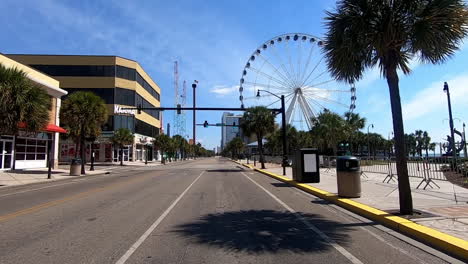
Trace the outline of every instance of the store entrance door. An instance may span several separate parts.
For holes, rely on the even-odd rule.
[[[13,152],[13,141],[11,140],[0,140],[0,170],[4,170],[9,169],[11,168]]]

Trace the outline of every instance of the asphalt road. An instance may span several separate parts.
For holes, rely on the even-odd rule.
[[[268,177],[242,168],[227,160],[213,158],[185,162],[164,166],[135,168],[108,175],[85,177],[50,183],[0,189],[0,263],[285,263],[446,263],[454,260],[436,251],[420,245],[412,240],[393,233],[371,221],[363,219]]]

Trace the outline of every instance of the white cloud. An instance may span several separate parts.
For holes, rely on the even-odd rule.
[[[447,101],[446,96],[443,91],[443,87],[444,81],[447,81],[449,85],[452,102],[452,107],[468,103],[468,97],[466,96],[468,93],[468,73],[464,73],[456,76],[448,80],[442,80],[431,84],[426,88],[420,91],[414,96],[412,100],[403,105],[404,120],[413,120],[438,111],[446,111],[447,107]]]
[[[238,85],[234,86],[219,85],[215,85],[210,91],[212,93],[216,94],[216,95],[221,97],[233,94],[235,93],[239,93],[239,87]]]

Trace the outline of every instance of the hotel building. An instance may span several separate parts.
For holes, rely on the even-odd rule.
[[[95,160],[99,162],[118,162],[120,153],[112,145],[109,139],[118,128],[127,128],[136,136],[133,144],[125,148],[123,152],[124,161],[144,160],[147,154],[148,160],[158,159],[150,145],[153,138],[160,133],[161,125],[161,117],[159,111],[151,110],[145,110],[140,114],[121,108],[130,107],[135,107],[139,105],[143,107],[160,107],[160,88],[144,70],[138,62],[117,56],[58,55],[41,55],[9,54],[5,56],[27,65],[32,68],[51,76],[60,82],[60,87],[70,94],[79,91],[87,91],[92,92],[101,97],[107,105],[109,116],[107,123],[103,127],[102,135],[97,138],[92,147],[95,154]],[[75,144],[69,139],[60,141],[60,161],[66,162],[75,156]],[[87,160],[90,160],[91,146],[89,143],[87,151]]]

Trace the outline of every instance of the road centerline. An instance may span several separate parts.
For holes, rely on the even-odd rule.
[[[200,175],[177,197],[177,198],[156,220],[138,239],[122,256],[116,263],[117,264],[124,264],[131,256],[141,245],[148,237],[159,225],[167,216],[189,190],[198,180],[206,171],[205,170],[200,173]]]
[[[254,180],[249,177],[242,171],[241,174],[265,192],[277,202],[287,210],[294,215],[310,229],[332,246],[345,257],[353,263],[356,264],[364,264],[362,262],[348,251],[338,244],[315,226],[301,216],[293,209],[285,203],[272,193],[266,189]]]

